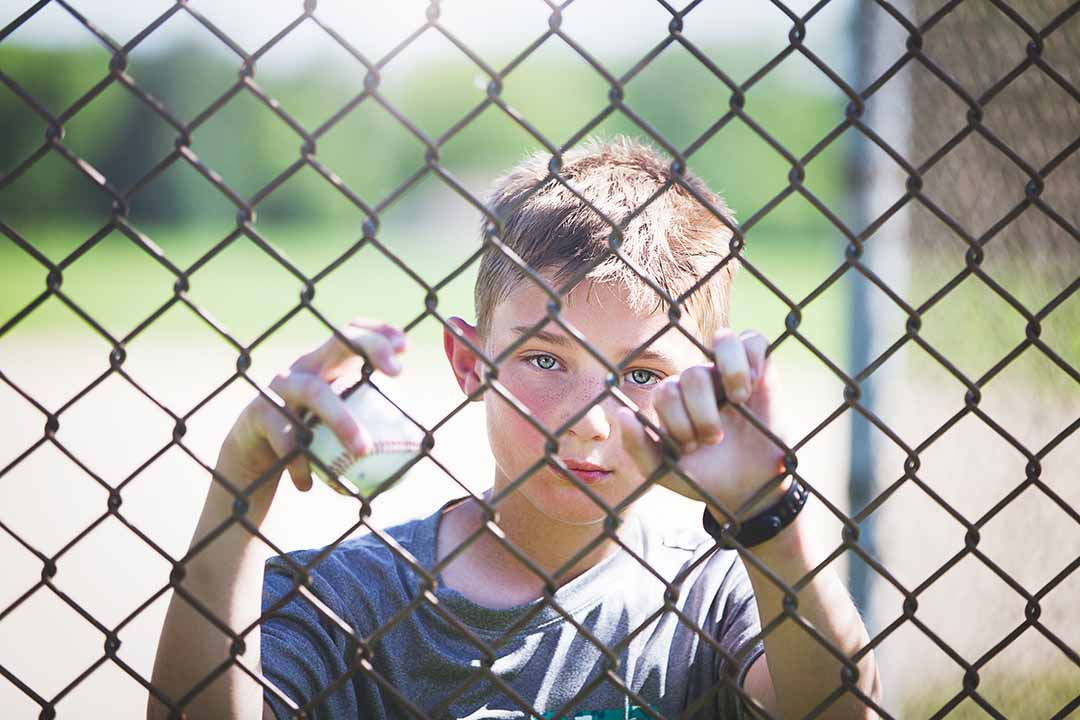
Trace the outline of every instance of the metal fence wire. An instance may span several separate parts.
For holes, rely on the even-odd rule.
[[[248,374],[253,350],[298,313],[310,313],[346,344],[350,341],[311,304],[320,280],[346,260],[341,256],[318,274],[308,278],[261,237],[254,216],[264,198],[306,166],[326,180],[326,192],[342,194],[365,216],[358,245],[376,248],[426,291],[425,309],[403,329],[407,332],[429,316],[450,327],[438,308],[440,290],[487,252],[501,252],[540,286],[544,280],[506,253],[501,241],[502,221],[440,164],[440,148],[486,109],[495,106],[551,153],[550,177],[573,189],[560,174],[561,155],[612,114],[620,113],[671,156],[670,175],[664,190],[676,184],[695,194],[683,177],[698,149],[729,123],[742,122],[790,164],[787,186],[733,230],[727,262],[736,262],[767,287],[789,308],[785,331],[771,343],[770,352],[783,342],[801,345],[834,372],[846,388],[842,405],[805,437],[786,448],[785,470],[767,488],[793,475],[845,526],[839,546],[814,572],[792,587],[781,587],[789,597],[823,567],[847,551],[855,554],[904,596],[903,613],[855,656],[841,661],[850,669],[904,623],[913,622],[965,670],[963,688],[937,715],[942,716],[968,697],[993,717],[1004,717],[979,691],[979,670],[1023,630],[1034,628],[1079,667],[1079,653],[1040,622],[1040,601],[1080,566],[1078,557],[1040,589],[1029,591],[978,549],[980,528],[1016,495],[1012,493],[977,522],[967,521],[966,549],[917,588],[908,588],[859,546],[859,526],[889,495],[882,492],[849,518],[798,472],[797,451],[844,411],[856,412],[897,444],[908,458],[897,484],[918,478],[919,454],[962,417],[975,414],[1027,458],[1026,480],[1018,490],[1034,486],[1079,524],[1079,513],[1040,479],[1042,459],[1078,428],[1075,420],[1042,448],[1028,448],[980,408],[980,389],[1023,351],[1038,351],[1076,383],[1080,373],[1040,338],[1041,323],[1076,292],[1080,279],[1068,276],[1066,288],[1041,308],[1028,308],[981,268],[985,248],[1019,217],[1065,249],[1079,241],[1075,209],[1052,205],[1045,197],[1048,178],[1068,163],[1080,146],[1080,93],[1074,83],[1076,68],[1057,68],[1043,54],[1049,37],[1065,32],[1077,43],[1080,3],[1009,3],[1002,0],[918,2],[917,13],[881,0],[864,2],[906,35],[906,46],[883,73],[854,88],[805,44],[807,25],[829,2],[822,0],[801,16],[777,0],[768,2],[791,20],[787,46],[739,84],[683,34],[683,24],[703,0],[678,9],[665,0],[657,0],[670,16],[666,35],[624,74],[615,76],[562,28],[563,13],[572,1],[542,0],[550,10],[547,27],[504,68],[494,68],[440,23],[440,1],[431,0],[425,21],[382,58],[370,58],[320,18],[316,0],[303,1],[294,20],[252,54],[243,49],[199,10],[179,0],[122,46],[64,0],[53,0],[113,55],[102,80],[57,115],[0,68],[0,81],[48,126],[40,145],[0,179],[2,190],[51,153],[61,157],[112,200],[112,212],[98,231],[57,264],[4,222],[0,230],[45,270],[45,288],[31,303],[0,325],[2,337],[54,296],[112,345],[110,368],[54,413],[5,375],[0,379],[47,417],[43,437],[0,472],[0,478],[40,446],[50,443],[82,468],[82,464],[56,437],[62,413],[111,374],[118,374],[152,402],[154,394],[125,372],[125,345],[174,305],[186,305],[237,351],[236,373],[187,415],[170,414],[175,424],[172,442],[143,465],[143,470],[171,445],[182,449],[188,417],[238,379],[273,400]],[[233,517],[183,557],[173,558],[122,514],[123,491],[138,473],[113,488],[84,467],[108,492],[108,511],[50,558],[4,524],[0,528],[41,561],[41,580],[0,611],[0,623],[36,592],[52,591],[104,636],[104,655],[53,697],[44,697],[2,665],[0,674],[40,706],[40,718],[55,718],[58,703],[101,664],[113,662],[181,717],[187,703],[233,665],[306,718],[348,674],[302,708],[243,661],[244,637],[255,627],[230,628],[181,586],[187,561],[236,523],[278,552],[282,552],[246,518],[247,497],[295,457],[286,457],[251,487],[238,487],[187,452],[236,499]],[[59,558],[111,515],[173,566],[169,581],[114,628],[106,626],[53,584]],[[183,697],[168,697],[117,655],[121,631],[141,612],[172,589],[234,640],[231,657]],[[248,238],[305,283],[298,304],[247,347],[207,315],[188,296],[190,275],[242,236]],[[488,219],[483,248],[435,285],[428,284],[379,239],[380,214],[431,173]],[[188,14],[235,54],[240,69],[235,83],[186,124],[127,71],[128,54],[177,14]],[[976,662],[967,662],[915,617],[919,594],[965,555],[974,555],[1026,601],[1026,622]],[[114,337],[64,292],[64,272],[100,240],[117,230],[175,276],[174,296],[124,337]],[[486,97],[437,138],[424,133],[380,91],[380,72],[423,33],[440,33],[487,75]],[[189,268],[177,267],[128,218],[129,201],[173,164],[188,164],[236,207],[236,228]],[[314,26],[350,54],[364,74],[363,89],[314,131],[299,123],[254,77],[259,59],[301,25]],[[608,105],[562,146],[556,146],[500,97],[504,79],[529,55],[546,43],[564,43],[609,83]],[[302,144],[296,161],[249,198],[234,190],[191,149],[192,133],[240,93],[254,97],[294,131]],[[120,85],[175,129],[175,148],[129,187],[119,187],[65,143],[65,125],[109,87]],[[837,270],[801,301],[791,300],[742,254],[745,233],[788,196],[804,197],[848,242]],[[857,273],[886,294],[908,318],[905,334],[856,374],[847,375],[800,331],[802,308],[847,273]],[[316,153],[320,137],[363,103],[378,103],[427,149],[424,165],[374,205],[350,189]],[[970,378],[920,336],[920,316],[969,276],[977,278],[1027,320],[1026,338],[981,377]],[[860,386],[891,356],[910,342],[920,347],[966,387],[965,408],[916,447],[908,447],[860,398]],[[624,101],[624,86],[669,46],[682,45],[730,92],[730,101],[703,135],[685,147],[675,147]],[[961,244],[965,267],[919,306],[911,306],[861,260],[865,245],[894,214],[913,206],[948,227]],[[849,99],[842,119],[803,156],[794,155],[744,111],[746,93],[790,55],[803,55]],[[906,193],[861,229],[849,227],[804,184],[807,166],[849,130],[885,153],[907,180]],[[420,605],[432,607],[487,659],[502,640],[487,643],[421,594],[370,637],[359,636],[313,594],[308,573],[339,541],[364,528],[386,542],[389,537],[370,520],[372,499],[357,495],[360,519],[307,567],[294,566],[296,593],[354,642],[357,649],[350,673],[367,674],[400,703],[401,717],[424,715],[377,671],[371,649],[378,639]],[[866,106],[901,71],[914,65],[933,81],[934,94],[919,91],[916,114],[926,119],[946,103],[960,107],[963,120],[935,135],[915,127],[916,158],[897,150],[864,121]],[[1008,166],[990,197],[976,193],[966,213],[954,213],[927,188],[934,168],[950,166],[962,141],[971,135],[993,147],[995,162]],[[996,17],[995,49],[1022,43],[1023,55],[1013,64],[1006,52],[973,50],[979,61],[958,70],[925,49],[935,40],[959,37],[939,30],[974,5]],[[1050,112],[1013,125],[1019,134],[1004,138],[983,120],[1020,77],[1031,78],[1023,107],[1030,113],[1050,86],[1059,100]],[[548,439],[547,457],[511,483],[509,493],[544,463],[554,466],[559,434],[589,411],[586,406],[561,429],[537,427]],[[894,716],[859,691],[846,671],[832,694],[810,715],[821,714],[840,694],[855,693],[883,717]],[[542,716],[483,662],[475,671],[535,716]],[[34,3],[0,32],[1,42],[51,2]],[[608,508],[604,534],[576,557],[583,557],[606,537],[616,541],[617,508]],[[626,503],[645,492],[661,474],[672,471],[697,487],[668,459]],[[782,616],[762,627],[762,638],[783,621],[800,621],[797,603],[789,603]],[[482,359],[493,370],[484,387],[508,399],[508,391],[498,382],[496,359]],[[957,76],[973,67],[984,73],[976,95]],[[422,457],[428,457],[438,431],[465,403],[426,433]],[[618,254],[621,218],[603,218],[612,228],[611,251]],[[673,600],[679,588],[669,585],[662,610],[679,614]],[[1054,122],[1059,143],[1037,146]],[[623,687],[613,666],[596,678]],[[1065,717],[1080,707],[1080,694],[1054,716]],[[429,590],[436,586],[433,575],[412,563]],[[467,687],[453,690],[441,706],[442,713]],[[751,551],[739,548],[744,561],[763,567]],[[545,574],[548,603],[557,579]],[[407,563],[413,560],[388,541],[386,546]],[[659,717],[639,697],[642,716]],[[716,644],[701,627],[693,628],[704,641]],[[587,641],[601,645],[585,628],[578,628]],[[527,562],[520,551],[504,540],[508,550]],[[712,699],[703,696],[687,717]],[[557,718],[574,706],[573,700],[554,714]],[[555,310],[549,319],[567,329]],[[602,360],[616,378],[620,369]],[[572,473],[563,473],[591,494]],[[408,470],[406,465],[383,488]]]

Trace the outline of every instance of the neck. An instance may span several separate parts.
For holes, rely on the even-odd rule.
[[[578,559],[557,578],[553,575],[603,533],[604,524],[603,520],[587,525],[573,525],[553,520],[537,510],[521,491],[511,494],[500,501],[497,510],[499,514],[499,526],[505,539],[538,568],[554,579],[556,586],[563,585],[619,550],[619,545],[606,536],[583,556]],[[474,541],[472,550],[484,564],[498,574],[504,587],[517,587],[524,596],[537,597],[543,592],[544,580],[489,532],[485,532]],[[475,530],[484,519],[480,508],[470,502],[472,519],[468,524]],[[484,501],[490,503],[494,489],[490,488],[482,494]],[[618,533],[622,538],[624,530],[620,529]]]

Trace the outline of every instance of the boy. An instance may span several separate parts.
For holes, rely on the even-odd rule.
[[[243,520],[203,547],[200,540],[233,518],[234,497],[213,482],[196,532],[182,588],[239,634],[266,612],[266,619],[244,635],[245,652],[175,595],[163,630],[152,684],[196,718],[252,717],[383,718],[554,718],[737,717],[747,709],[773,717],[868,717],[881,696],[872,651],[849,660],[868,643],[866,629],[830,564],[808,580],[785,618],[783,582],[792,587],[826,558],[807,534],[805,515],[793,508],[748,550],[721,549],[696,518],[687,518],[686,532],[663,535],[649,521],[647,494],[638,493],[648,478],[695,499],[710,494],[707,519],[728,522],[724,509],[746,522],[799,495],[783,468],[784,451],[743,416],[750,415],[767,430],[778,387],[761,334],[727,329],[728,295],[735,263],[729,262],[686,298],[681,332],[624,260],[607,255],[611,228],[596,211],[623,225],[619,253],[674,299],[687,291],[727,256],[731,218],[721,199],[689,172],[661,193],[672,176],[664,157],[640,142],[621,137],[608,142],[591,141],[564,153],[560,173],[573,190],[548,177],[548,158],[535,154],[496,182],[489,206],[504,223],[497,239],[560,296],[561,307],[549,317],[550,296],[496,248],[486,251],[476,281],[477,325],[454,316],[444,334],[445,351],[462,392],[485,405],[489,443],[497,465],[493,486],[479,499],[466,495],[423,518],[327,547],[263,559],[253,534],[266,516],[284,460],[299,490],[313,486],[307,460],[297,446],[295,424],[265,398],[256,398],[241,414],[222,446],[216,471],[242,489],[270,470],[270,479],[250,494]],[[352,421],[335,391],[356,382],[363,360],[334,337],[276,377],[270,386],[294,415],[310,408],[359,454],[372,447],[370,435]],[[384,373],[398,375],[406,338],[393,327],[359,318],[342,331]],[[670,437],[680,473],[664,470],[664,447],[630,407]],[[608,387],[609,370],[574,334],[624,374],[617,387]],[[847,690],[841,683],[842,665],[829,647],[848,658]],[[540,427],[558,438],[548,458]],[[253,668],[273,685],[262,691],[246,668]],[[294,566],[308,567],[309,583],[294,581]],[[165,717],[165,708],[151,696],[150,715]],[[476,348],[499,367],[495,378]],[[727,223],[693,197],[705,198]],[[749,552],[769,573],[741,557]]]

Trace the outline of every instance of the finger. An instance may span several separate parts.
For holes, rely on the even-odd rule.
[[[660,421],[661,426],[685,452],[692,452],[698,446],[694,427],[689,418],[682,397],[679,376],[670,376],[662,381],[654,391],[653,406]]]
[[[311,411],[337,435],[343,446],[350,449],[355,455],[362,455],[375,446],[369,435],[356,421],[349,412],[343,400],[333,391],[329,385],[317,376],[309,373],[293,371],[286,374],[276,376],[269,387],[282,398],[290,409],[302,407]],[[288,418],[282,414],[282,422],[288,422]]]
[[[726,398],[733,402],[740,403],[749,398],[751,390],[750,385],[750,367],[746,351],[740,338],[729,328],[723,328],[715,332],[712,345],[717,373],[719,375]]]
[[[255,416],[259,434],[265,438],[278,458],[286,457],[295,450],[298,444],[295,430],[296,426],[287,420],[281,410],[269,402],[264,402]],[[307,455],[301,452],[286,465],[291,480],[299,491],[305,492],[313,486]]]
[[[387,338],[395,352],[404,352],[407,348],[407,337],[402,330],[392,325],[385,323],[374,323],[364,318],[356,318],[350,321],[350,326],[365,328],[369,328]]]
[[[294,449],[296,442],[290,437],[289,430],[290,426],[280,407],[266,399],[262,399],[257,405],[250,417],[254,433],[264,441],[269,447],[274,456],[274,462],[288,455]],[[286,468],[280,468],[277,472],[276,477],[280,477],[281,472]]]
[[[616,410],[615,417],[618,423],[623,447],[645,477],[649,476],[660,463],[662,455],[657,443],[646,435],[645,428],[628,407],[621,407]]]
[[[742,331],[739,336],[743,343],[749,363],[751,376],[750,380],[752,392],[765,373],[768,360],[766,356],[769,344],[768,340],[760,332],[753,330]]]
[[[336,377],[328,380],[331,388],[338,396],[342,396],[348,389],[363,381],[363,375],[358,367],[354,371],[344,372]]]
[[[361,366],[365,357],[369,359],[374,367],[389,375],[397,375],[401,370],[401,364],[397,354],[405,350],[406,344],[402,331],[387,324],[357,318],[339,331],[356,350],[350,347],[335,334],[314,350],[302,356],[292,365],[292,369],[319,375],[332,380],[337,369],[347,373]]]
[[[715,390],[709,366],[699,365],[690,368],[680,374],[681,395],[690,421],[694,428],[697,441],[703,444],[716,444],[723,438],[724,427],[720,411],[717,403]]]
[[[295,487],[302,492],[306,492],[311,489],[313,485],[313,481],[307,456],[304,454],[300,454],[293,460],[287,466],[289,474]]]
[[[342,378],[353,379],[351,385],[363,378],[363,368],[366,360],[362,355],[350,354],[343,358],[332,360],[314,372],[325,381],[330,382],[341,380]]]
[[[402,368],[398,353],[404,350],[405,345],[404,336],[397,329],[385,324],[370,326],[350,324],[341,332],[356,349],[350,348],[346,343],[335,337],[329,341],[328,358],[324,366],[326,378],[332,379],[339,368],[355,368],[356,373],[362,369],[363,358],[367,358],[375,368],[389,375],[398,375]]]
[[[397,367],[395,374],[400,371],[400,358],[395,357],[407,349],[407,339],[405,333],[395,326],[362,318],[353,318],[347,327],[378,334],[388,341],[390,349],[386,351],[383,345],[376,338],[372,340],[377,344],[376,351],[384,354],[377,359],[385,359],[388,365]],[[361,360],[356,369],[356,373],[360,372],[362,365],[362,359],[351,353],[346,362]],[[377,366],[386,373],[387,368],[380,362]],[[346,337],[351,337],[350,333],[346,332]]]

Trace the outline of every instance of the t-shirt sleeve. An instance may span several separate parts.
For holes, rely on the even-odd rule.
[[[748,668],[765,651],[762,639],[756,637],[761,630],[756,600],[745,566],[741,558],[736,557],[720,588],[718,595],[722,600],[722,616],[718,624],[716,638],[721,648],[732,660],[717,652],[715,672],[717,677],[729,677],[741,688]],[[718,694],[718,718],[748,718],[742,698],[728,687],[726,692]]]
[[[312,718],[356,719],[358,711],[354,684],[349,677],[337,683],[331,693],[325,690],[349,671],[349,663],[355,643],[342,629],[338,621],[346,617],[340,595],[317,572],[311,571],[311,591],[338,619],[331,619],[298,591],[281,608],[271,611],[272,606],[296,587],[292,575],[280,558],[268,559],[265,567],[261,610],[268,615],[261,625],[261,664],[263,677],[296,705],[291,708],[276,692],[266,689],[263,696],[279,720],[294,717],[297,709],[306,705],[315,697],[321,697],[307,715]]]

